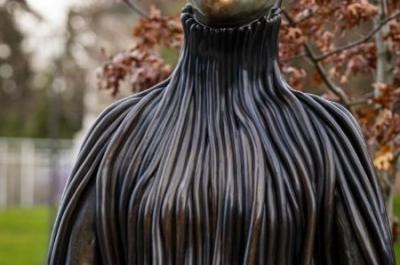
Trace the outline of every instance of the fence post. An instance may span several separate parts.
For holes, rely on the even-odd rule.
[[[35,146],[33,141],[26,140],[21,141],[20,156],[21,161],[20,162],[21,170],[20,179],[21,177],[20,188],[20,200],[21,206],[28,207],[32,207],[34,204],[34,196],[35,174]]]
[[[8,150],[7,142],[0,141],[0,208],[6,208],[7,206],[7,202],[8,196],[7,191],[8,191],[7,170],[7,165],[8,167],[7,158],[7,148]]]

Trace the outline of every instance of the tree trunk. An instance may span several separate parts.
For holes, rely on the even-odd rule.
[[[385,24],[381,29],[375,36],[375,41],[377,49],[377,66],[375,80],[376,84],[382,83],[386,84],[391,83],[393,76],[390,70],[393,62],[391,60],[390,55],[389,57],[391,46],[389,41],[385,41],[384,37],[389,31],[389,26]],[[396,170],[395,169],[388,171],[382,171],[378,172],[379,181],[383,191],[388,212],[390,219],[393,220],[393,209],[394,189],[396,178]],[[375,26],[379,25],[388,15],[388,9],[386,0],[374,0],[375,4],[379,7],[379,16],[377,16],[374,22]],[[377,85],[374,90],[374,95],[379,96],[380,91]],[[395,161],[394,165],[398,165],[397,161]]]

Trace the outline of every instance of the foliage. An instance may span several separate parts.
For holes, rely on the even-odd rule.
[[[380,174],[383,187],[389,190],[395,177],[400,151],[400,118],[399,114],[400,94],[400,84],[399,80],[400,68],[399,54],[400,36],[400,13],[398,1],[379,1],[376,5],[366,0],[325,1],[293,1],[284,13],[286,19],[283,24],[280,55],[283,71],[287,74],[292,85],[299,89],[312,86],[316,87],[325,86],[324,96],[340,102],[352,111],[357,118],[360,124],[374,158],[374,163],[378,171],[386,174]],[[360,77],[364,77],[364,82],[356,82]]]
[[[27,137],[42,138],[49,137],[49,124],[58,128],[59,138],[71,138],[81,126],[81,122],[83,99],[83,82],[84,78],[76,62],[68,52],[53,60],[46,70],[36,69],[33,58],[35,51],[27,47],[26,43],[34,43],[36,31],[29,32],[24,28],[24,24],[18,20],[28,13],[40,26],[45,26],[46,21],[23,0],[0,1],[0,123],[0,137]],[[59,102],[55,105],[54,100],[50,100],[49,91],[54,88],[60,78],[65,80],[65,86],[69,89],[58,89],[57,98]],[[56,125],[48,120],[51,112],[56,113],[57,118],[60,122]],[[45,36],[40,36],[41,49],[46,50],[48,43],[42,43]],[[70,30],[65,34],[71,40],[75,35]],[[68,50],[73,43],[65,41],[65,49]],[[52,34],[51,39],[57,38]]]
[[[325,97],[339,102],[349,109],[359,121],[374,159],[374,163],[379,173],[381,183],[387,196],[391,195],[400,153],[400,13],[398,0],[384,0],[373,2],[366,0],[291,0],[283,10],[283,18],[280,40],[280,57],[281,67],[291,85],[298,90],[318,91]],[[162,16],[154,7],[150,15],[142,18],[134,27],[134,36],[139,42],[132,49],[120,53],[111,57],[110,61],[101,68],[98,75],[100,87],[110,89],[114,95],[118,92],[120,84],[128,79],[133,90],[138,91],[145,89],[165,78],[172,69],[163,59],[161,53],[163,47],[171,47],[179,49],[183,34],[176,18]]]
[[[138,39],[138,43],[128,51],[124,51],[114,56],[111,61],[103,66],[98,73],[99,87],[112,90],[112,95],[117,95],[121,83],[128,78],[134,92],[140,91],[153,85],[165,79],[170,74],[172,69],[160,55],[160,47],[180,49],[183,39],[182,29],[178,18],[162,16],[160,11],[152,6],[149,17],[141,18],[133,31],[133,36]]]
[[[6,135],[13,132],[18,132],[27,129],[24,123],[25,120],[33,108],[31,99],[33,95],[28,86],[29,81],[32,77],[32,71],[27,56],[22,48],[22,44],[24,36],[13,19],[13,15],[7,10],[5,6],[0,5],[0,120],[2,124],[0,127],[0,135]],[[16,101],[20,104],[15,104]]]

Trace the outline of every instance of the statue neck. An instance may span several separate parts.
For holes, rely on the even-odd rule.
[[[186,69],[189,73],[198,74],[200,70],[195,67],[211,67],[222,75],[229,74],[232,76],[245,74],[255,78],[266,75],[277,69],[278,45],[278,37],[281,18],[277,15],[269,19],[265,16],[253,21],[247,25],[232,27],[215,28],[204,25],[197,21],[195,17],[193,8],[189,5],[182,11],[182,20],[185,36],[185,41],[182,54],[177,69],[182,68]]]

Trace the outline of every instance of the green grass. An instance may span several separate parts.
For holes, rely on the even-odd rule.
[[[0,211],[0,265],[41,265],[45,264],[46,253],[49,234],[49,211],[44,208],[37,208],[35,209],[13,209],[4,211]],[[394,214],[400,218],[400,196],[394,200]],[[395,243],[395,249],[397,264],[400,265],[400,242]]]
[[[400,196],[397,196],[394,201],[393,206],[394,213],[400,220]],[[398,240],[395,244],[395,252],[397,264],[400,264],[400,240]]]
[[[49,211],[43,208],[39,208],[35,209],[13,209],[4,211],[0,211],[0,265],[43,265],[45,261],[46,252],[49,234]]]

